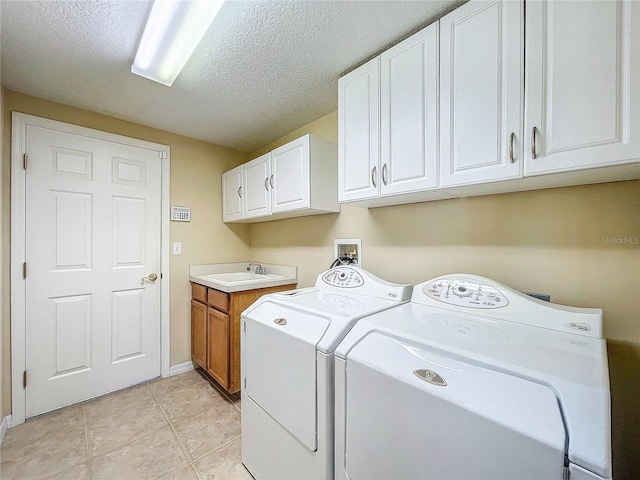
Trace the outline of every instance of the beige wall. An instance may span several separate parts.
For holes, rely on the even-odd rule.
[[[7,355],[10,345],[9,294],[9,252],[8,245],[10,205],[9,198],[11,160],[10,155],[11,112],[16,111],[167,145],[171,147],[171,205],[187,206],[191,208],[192,221],[188,223],[171,222],[170,242],[182,242],[182,256],[170,256],[171,306],[171,366],[190,361],[190,288],[188,280],[188,268],[191,264],[241,261],[250,259],[249,228],[246,224],[227,226],[221,222],[221,173],[247,160],[247,154],[201,141],[67,106],[10,91],[4,91],[3,139],[4,143],[2,167],[3,171],[4,259],[3,277],[5,286],[3,298],[3,349]],[[5,362],[3,379],[4,415],[10,413],[10,366]]]
[[[300,286],[312,285],[319,272],[327,269],[333,259],[333,238],[362,238],[363,267],[385,279],[396,282],[417,283],[445,273],[464,272],[487,276],[520,290],[549,293],[553,302],[575,306],[603,308],[609,352],[613,414],[614,475],[616,479],[633,478],[633,472],[640,472],[640,245],[607,243],[602,238],[640,237],[640,181],[630,181],[477,197],[371,209],[343,206],[341,213],[283,220],[250,225],[252,258],[268,263],[283,263],[299,266]],[[253,158],[303,134],[312,133],[337,143],[337,113],[334,112],[251,154]]]

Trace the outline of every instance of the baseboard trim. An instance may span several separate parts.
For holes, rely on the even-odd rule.
[[[3,418],[1,423],[0,424],[0,445],[2,444],[5,438],[7,432],[12,423],[11,415],[8,415]]]
[[[174,365],[170,367],[169,372],[169,376],[172,376],[187,372],[188,371],[193,370],[194,368],[193,362],[189,361],[181,364]]]

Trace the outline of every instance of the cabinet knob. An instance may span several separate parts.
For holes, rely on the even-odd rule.
[[[383,166],[381,174],[383,184],[386,185],[387,185],[386,173],[387,171],[387,166],[386,162]]]
[[[372,183],[374,187],[377,187],[376,178],[377,165],[376,167],[375,165],[372,170],[371,177]]]
[[[241,193],[242,186],[238,187],[238,195],[241,199],[242,197],[242,191]]]
[[[536,159],[537,157],[536,142],[536,136],[537,128],[535,125],[532,129],[531,140],[531,149],[532,159]]]

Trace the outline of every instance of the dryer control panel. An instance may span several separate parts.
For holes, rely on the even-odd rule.
[[[474,282],[467,279],[450,278],[434,280],[424,286],[422,290],[425,295],[437,301],[452,305],[481,309],[493,309],[507,306],[509,302],[505,294],[498,289],[490,285]]]
[[[322,280],[327,284],[335,287],[348,288],[353,288],[361,286],[364,284],[364,280],[360,273],[351,268],[342,268],[338,267],[328,271],[322,275]]]
[[[321,290],[328,290],[339,291],[343,293],[356,294],[403,303],[410,300],[413,290],[413,285],[397,284],[386,281],[361,268],[351,265],[345,265],[333,268],[318,275],[315,286]]]

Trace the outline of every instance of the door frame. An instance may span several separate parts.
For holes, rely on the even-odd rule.
[[[160,268],[161,280],[161,349],[161,377],[168,377],[170,372],[170,280],[169,269],[170,249],[169,245],[170,199],[170,146],[155,143],[58,121],[43,118],[18,112],[12,112],[11,165],[11,242],[10,247],[11,333],[11,384],[12,388],[11,425],[17,425],[25,422],[26,408],[26,391],[23,385],[23,375],[26,365],[26,283],[23,277],[23,265],[26,255],[26,178],[23,166],[23,155],[26,149],[26,134],[27,126],[35,126],[130,146],[158,151],[161,162],[161,249]]]

